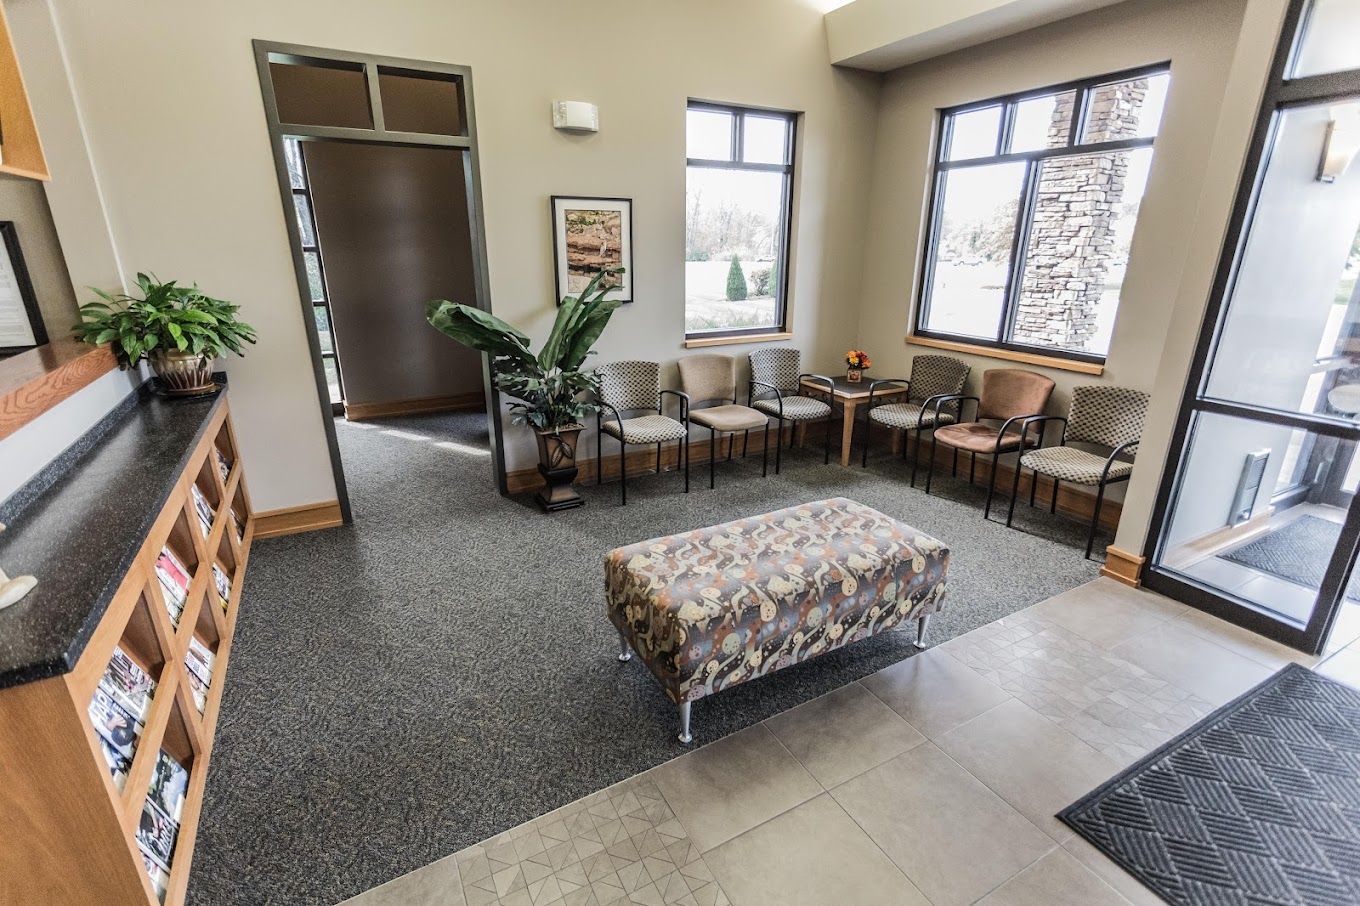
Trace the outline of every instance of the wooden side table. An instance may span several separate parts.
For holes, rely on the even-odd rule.
[[[841,464],[847,467],[850,463],[852,441],[857,409],[868,401],[872,379],[867,377],[861,382],[851,383],[843,376],[831,377],[834,387],[832,395],[834,404],[839,403],[843,411],[841,450]],[[880,398],[891,398],[906,394],[907,389],[899,384],[881,387],[875,395]],[[801,386],[802,390],[817,393],[826,393],[825,385],[804,379]]]

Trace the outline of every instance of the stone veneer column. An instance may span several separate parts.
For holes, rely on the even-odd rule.
[[[1114,228],[1123,198],[1129,151],[1050,159],[1041,167],[1029,247],[1013,336],[1018,342],[1076,350],[1086,349],[1097,328],[1097,311],[1114,249]],[[1140,114],[1148,85],[1145,78],[1092,89],[1085,142],[1112,141],[1136,136]],[[1075,93],[1059,95],[1050,123],[1050,145],[1062,145],[1071,119]]]

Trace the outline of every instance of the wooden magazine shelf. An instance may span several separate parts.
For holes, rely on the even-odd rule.
[[[11,823],[4,855],[0,855],[0,901],[181,905],[185,900],[206,780],[254,527],[236,439],[223,396],[191,450],[181,476],[165,476],[172,489],[72,669],[64,674],[0,689],[0,768],[3,772],[0,819],[19,818],[22,829]],[[128,692],[118,681],[130,675],[154,682],[148,697]],[[154,856],[144,856],[138,839],[156,842],[147,852],[168,853],[153,876]],[[139,732],[124,719],[137,714],[142,705]],[[132,751],[127,766],[123,766],[124,746]]]

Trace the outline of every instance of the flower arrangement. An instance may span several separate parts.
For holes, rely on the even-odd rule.
[[[868,370],[871,366],[871,360],[868,354],[861,350],[852,349],[846,352],[846,360],[848,368],[861,370]]]

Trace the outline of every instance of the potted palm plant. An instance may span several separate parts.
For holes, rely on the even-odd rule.
[[[604,298],[617,282],[605,283],[608,278],[623,272],[622,268],[601,270],[577,297],[563,298],[550,333],[537,355],[529,349],[530,338],[508,323],[475,307],[438,299],[427,305],[427,318],[431,325],[456,341],[489,355],[495,387],[515,400],[510,406],[513,421],[533,427],[537,435],[540,473],[547,484],[537,497],[546,512],[581,506],[584,502],[572,485],[576,476],[576,450],[583,418],[597,407],[583,395],[597,390],[597,376],[581,369],[620,301]]]
[[[92,344],[110,343],[121,367],[127,370],[148,359],[165,395],[188,396],[210,392],[216,388],[212,375],[212,360],[228,351],[243,356],[243,344],[256,342],[256,330],[236,317],[239,306],[207,296],[195,286],[179,286],[175,281],[161,282],[153,275],[137,273],[137,283],[142,295],[111,294],[91,288],[101,299],[81,306],[81,321],[73,329],[77,338]]]

